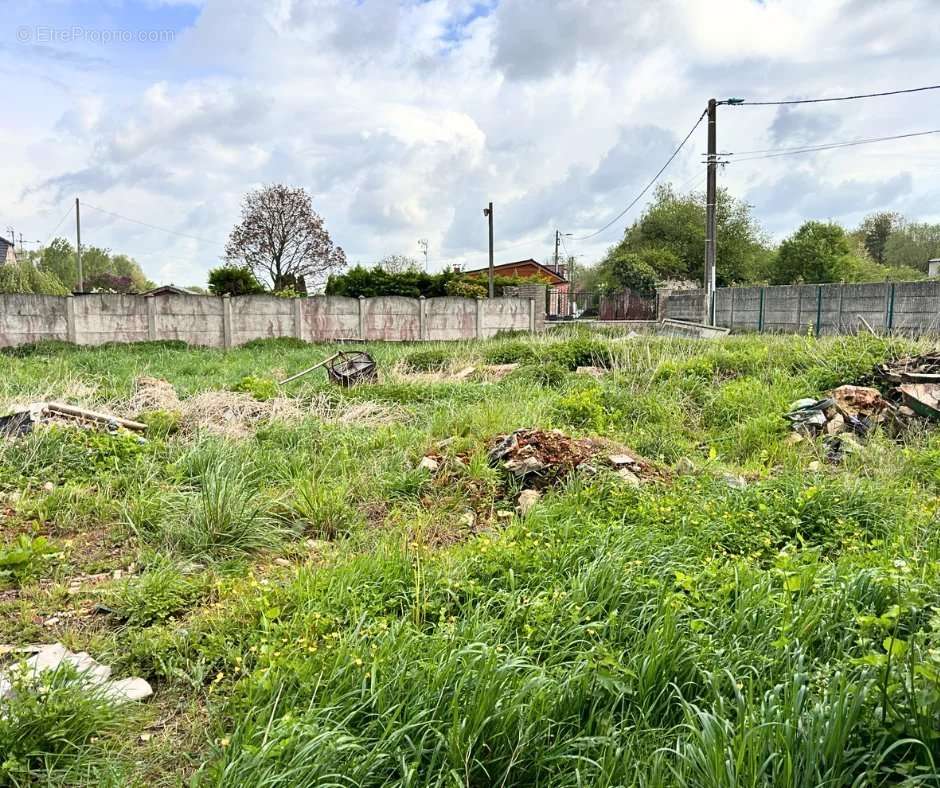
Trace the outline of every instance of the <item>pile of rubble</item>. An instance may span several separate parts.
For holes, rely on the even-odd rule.
[[[542,430],[525,427],[505,436],[498,436],[491,445],[488,454],[489,464],[503,469],[522,485],[534,489],[540,489],[557,484],[576,470],[592,474],[602,467],[611,468],[630,484],[638,484],[643,480],[662,477],[662,472],[651,464],[619,447],[613,449],[609,443],[601,440],[572,438],[559,430]]]
[[[821,399],[805,398],[792,403],[785,417],[792,425],[794,441],[809,437],[823,436],[830,461],[839,461],[846,450],[868,435],[875,426],[882,425],[893,435],[901,434],[912,422],[923,419],[940,420],[940,352],[918,356],[898,359],[875,366],[868,381],[879,384],[886,393],[872,387],[851,385],[844,385],[832,390],[827,397]]]

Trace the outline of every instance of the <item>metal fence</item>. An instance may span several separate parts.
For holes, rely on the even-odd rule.
[[[546,295],[546,313],[549,319],[650,320],[656,319],[656,299],[644,297],[630,290],[609,294],[593,291],[569,291],[565,288],[548,288]]]

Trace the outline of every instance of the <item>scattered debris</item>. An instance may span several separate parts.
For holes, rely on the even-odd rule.
[[[906,383],[899,386],[897,390],[901,393],[905,405],[913,412],[925,418],[933,420],[940,420],[940,383]]]
[[[575,369],[576,374],[584,375],[588,375],[597,379],[604,377],[608,372],[608,370],[602,367],[594,366],[580,366]]]
[[[0,419],[0,435],[7,437],[18,437],[30,433],[36,424],[61,424],[71,426],[77,426],[88,429],[99,429],[104,428],[112,432],[123,429],[139,432],[146,431],[146,425],[139,422],[109,414],[90,410],[69,404],[53,402],[36,402],[19,409]]]
[[[940,383],[940,352],[934,352],[912,357],[903,357],[875,366],[873,373],[876,378],[896,385],[903,383]]]
[[[532,489],[523,489],[517,498],[518,510],[523,517],[532,509],[541,498],[541,494],[538,490]]]
[[[663,336],[701,339],[720,338],[726,336],[730,333],[730,329],[721,327],[667,318],[661,321],[656,331],[657,334]]]
[[[295,380],[321,367],[326,367],[327,375],[329,380],[345,387],[350,387],[365,382],[374,382],[377,378],[377,366],[375,361],[368,353],[361,351],[339,351],[327,358],[277,383],[282,386]]]
[[[798,400],[790,405],[790,410],[785,416],[791,423],[795,431],[805,436],[813,436],[823,434],[834,436],[849,432],[863,436],[867,434],[875,424],[882,423],[891,409],[888,402],[883,398],[877,389],[850,385],[844,385],[833,390],[829,397],[817,400],[810,398]]]
[[[639,479],[662,478],[664,473],[648,462],[630,453],[621,447],[613,447],[609,442],[596,439],[578,439],[569,437],[559,430],[544,431],[532,428],[524,428],[505,436],[498,436],[491,445],[488,456],[491,465],[501,467],[525,486],[539,489],[556,484],[577,469],[590,472],[596,471],[596,465],[606,466],[618,472],[625,470]]]
[[[151,687],[143,678],[134,677],[117,680],[111,679],[111,667],[98,662],[85,652],[72,653],[62,643],[57,643],[27,648],[35,653],[25,661],[25,668],[33,677],[37,677],[42,673],[68,665],[77,670],[78,678],[84,685],[100,692],[115,703],[119,703],[145,699],[154,693]],[[5,675],[0,674],[0,699],[10,697],[14,692],[11,680],[23,668],[19,665],[13,665]]]

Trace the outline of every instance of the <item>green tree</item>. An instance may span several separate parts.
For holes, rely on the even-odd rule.
[[[650,255],[645,253],[638,253],[620,252],[610,260],[610,274],[612,282],[617,290],[626,288],[644,296],[650,296],[654,295],[659,278],[653,266],[648,261]],[[663,260],[661,256],[656,259]]]
[[[69,291],[62,283],[55,274],[37,268],[30,259],[24,257],[16,262],[0,265],[0,293],[15,293],[57,295],[68,295]]]
[[[65,238],[57,237],[41,250],[37,267],[42,271],[53,275],[66,287],[71,290],[77,288],[77,267],[74,247]]]
[[[208,290],[215,295],[227,295],[238,296],[264,293],[264,289],[250,270],[244,266],[221,266],[210,270],[208,277]]]
[[[856,232],[857,236],[861,241],[872,260],[879,264],[886,264],[886,247],[892,233],[902,225],[902,218],[900,214],[893,212],[878,212],[865,217]]]
[[[82,249],[82,268],[86,289],[92,289],[94,283],[126,278],[131,282],[127,292],[142,292],[155,286],[146,276],[138,263],[128,256],[123,254],[112,255],[109,249],[92,246]],[[38,267],[41,271],[52,273],[69,289],[73,291],[78,289],[78,276],[77,257],[74,247],[64,238],[56,238],[40,252]]]
[[[621,254],[642,254],[645,262],[653,268],[658,279],[689,279],[702,282],[704,274],[705,226],[705,199],[701,193],[678,194],[670,185],[662,185],[657,188],[652,202],[637,221],[626,230],[623,240],[609,251],[601,266],[609,267]],[[766,276],[766,266],[770,256],[769,241],[753,216],[751,206],[730,196],[726,189],[717,193],[716,219],[717,227],[717,261],[716,277],[719,285],[758,281]]]
[[[889,266],[894,267],[904,266],[927,272],[927,260],[940,257],[940,224],[918,223],[910,223],[897,228],[888,239],[885,248],[884,262]]]
[[[844,229],[836,224],[808,220],[795,233],[780,244],[775,268],[771,278],[773,284],[837,282],[850,278],[853,271],[859,268],[859,258],[852,255],[851,245]]]

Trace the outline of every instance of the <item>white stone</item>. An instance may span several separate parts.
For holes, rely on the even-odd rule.
[[[518,508],[520,512],[523,516],[529,512],[541,498],[541,493],[536,490],[526,489],[521,492],[517,500]]]

